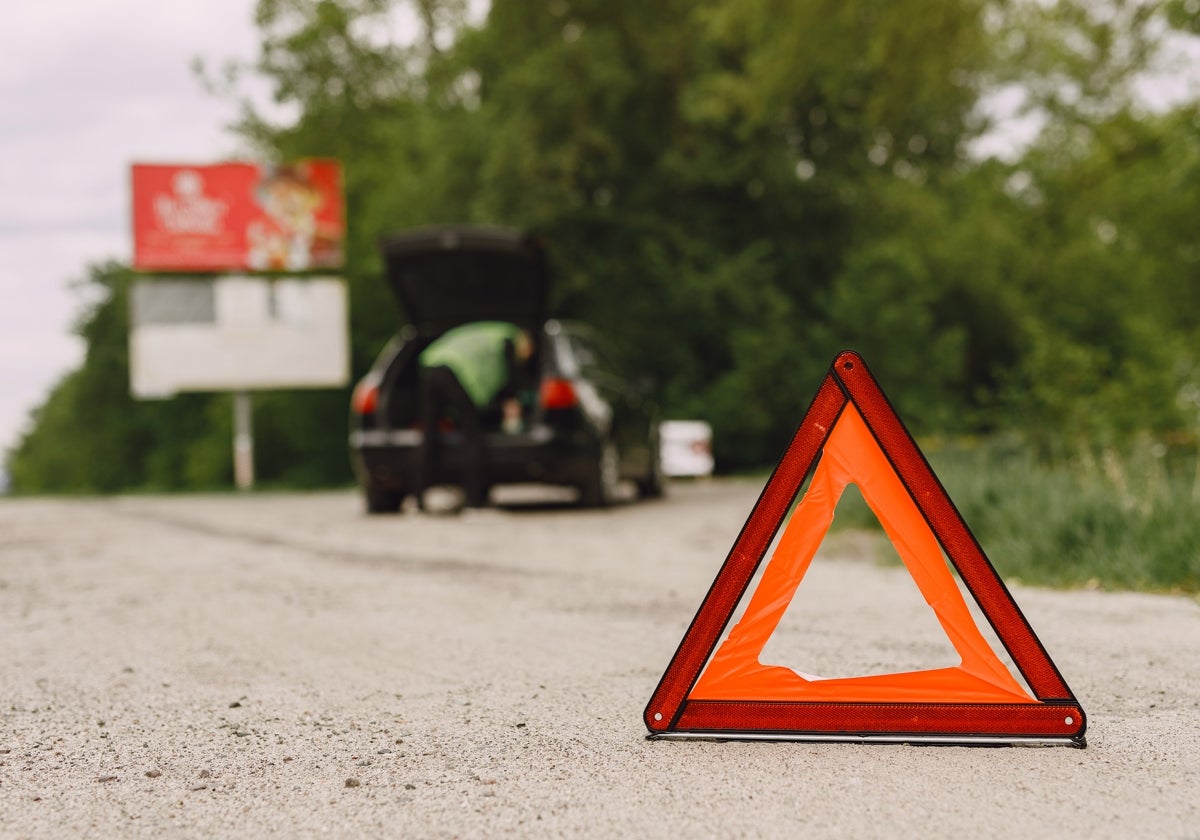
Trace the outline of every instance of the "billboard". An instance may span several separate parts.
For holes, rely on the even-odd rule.
[[[129,335],[130,389],[137,398],[165,398],[181,392],[343,386],[349,379],[346,288],[343,280],[328,277],[280,278],[230,276],[211,279],[178,278],[138,279],[131,288],[131,327]]]
[[[274,271],[292,272],[341,268],[345,229],[341,171],[337,160],[307,159],[277,166],[235,162],[208,165],[133,164],[132,169],[132,204],[134,243],[133,267],[137,270],[173,272]]]

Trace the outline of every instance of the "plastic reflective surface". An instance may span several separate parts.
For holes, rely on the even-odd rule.
[[[644,719],[651,734],[808,735],[859,737],[885,735],[961,736],[967,740],[1042,738],[1081,745],[1086,725],[1083,711],[862,360],[852,351],[838,355],[784,456],[763,491],[646,708]],[[958,667],[832,680],[805,678],[791,669],[759,663],[759,655],[794,595],[826,531],[841,493],[851,481],[859,486],[963,661]],[[709,663],[709,659],[810,470],[820,454],[825,456],[748,605],[744,616]],[[1036,697],[1029,697],[983,640],[941,555],[945,551]]]

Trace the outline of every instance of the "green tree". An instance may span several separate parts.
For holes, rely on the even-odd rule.
[[[1174,396],[1197,367],[1197,319],[1200,315],[1200,256],[1185,229],[1198,210],[1196,186],[1200,181],[1200,151],[1195,132],[1200,121],[1193,106],[1158,117],[1135,116],[1126,110],[1089,126],[1088,140],[1065,160],[1054,145],[1037,146],[1023,163],[1023,222],[1031,247],[1042,258],[1028,261],[1020,281],[1025,308],[1020,329],[1024,352],[1013,369],[1012,402],[1033,424],[1081,442],[1121,441],[1138,431],[1177,429],[1186,423]]]
[[[990,55],[982,4],[963,2],[929,4],[741,3],[562,3],[533,8],[513,0],[493,3],[486,25],[462,39],[459,73],[479,80],[479,116],[489,127],[474,204],[484,217],[510,219],[547,230],[562,275],[559,302],[564,310],[600,323],[663,382],[669,410],[705,415],[717,424],[719,454],[727,466],[760,463],[777,456],[834,350],[906,324],[903,340],[910,343],[926,327],[938,335],[939,364],[899,364],[897,354],[887,354],[893,389],[960,399],[965,390],[962,331],[945,299],[957,281],[937,272],[929,248],[899,246],[900,240],[931,236],[905,219],[885,230],[879,207],[900,203],[902,195],[936,193],[936,183],[961,164],[962,143],[972,132],[972,111]],[[887,265],[889,289],[859,287],[867,264]],[[890,256],[845,262],[859,248]]]
[[[1172,30],[1194,30],[1188,2],[901,0],[888,4],[826,0],[492,1],[484,20],[468,24],[464,0],[259,0],[262,52],[253,70],[269,81],[287,119],[274,123],[248,103],[239,130],[263,157],[333,156],[345,163],[353,371],[362,374],[403,317],[385,284],[376,243],[384,233],[424,223],[472,221],[524,226],[544,234],[556,272],[553,311],[593,322],[616,339],[618,351],[658,383],[667,414],[711,419],[722,467],[761,466],[777,458],[833,353],[848,346],[863,352],[915,431],[1025,429],[1046,452],[1128,439],[1139,430],[1167,431],[1185,423],[1175,393],[1200,387],[1200,281],[1190,220],[1196,218],[1200,159],[1195,106],[1153,116],[1139,110],[1135,81]],[[109,265],[93,273],[102,301],[81,319],[88,360],[56,389],[11,461],[17,489],[103,491],[142,486],[198,486],[228,478],[228,400],[198,395],[162,403],[133,403],[127,395],[124,349],[124,269]],[[311,486],[349,480],[343,428],[349,389],[265,394],[257,400],[260,478]],[[983,97],[1016,89],[1045,125],[1037,141],[1014,162],[974,159],[969,144],[989,127]],[[415,12],[416,36],[397,41],[393,21],[398,8]]]
[[[132,488],[169,489],[218,486],[229,481],[228,428],[213,427],[211,415],[214,398],[206,395],[185,395],[169,401],[139,402],[129,392],[127,312],[128,288],[133,275],[126,268],[112,263],[92,267],[86,288],[96,301],[79,319],[77,331],[87,346],[82,368],[67,375],[35,413],[31,429],[10,454],[8,464],[14,490],[30,493],[103,493]],[[213,451],[212,440],[222,439],[222,458],[200,457]]]

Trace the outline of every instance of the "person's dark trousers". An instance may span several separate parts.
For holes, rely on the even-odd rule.
[[[438,423],[447,408],[453,409],[458,427],[464,438],[464,461],[463,486],[467,507],[483,507],[486,503],[486,469],[483,427],[479,411],[449,366],[438,366],[423,370],[421,400],[424,437],[419,454],[417,500],[422,509],[424,492],[434,480],[439,448],[439,436]]]

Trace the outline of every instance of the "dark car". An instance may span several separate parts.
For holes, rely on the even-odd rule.
[[[516,419],[498,403],[479,410],[483,426],[487,485],[536,482],[578,488],[581,505],[599,507],[613,502],[620,480],[633,480],[644,497],[662,494],[657,415],[648,387],[618,372],[600,336],[583,324],[545,319],[550,279],[543,250],[537,239],[508,228],[473,226],[421,228],[382,241],[388,282],[411,321],[387,344],[366,376],[357,384],[352,401],[350,444],[352,461],[370,513],[396,512],[419,487],[420,451],[426,434],[438,434],[437,457],[427,484],[462,485],[466,471],[466,441],[452,414],[438,417],[432,430],[423,428],[420,354],[447,331],[475,322],[504,322],[521,327],[532,340],[527,399]]]

